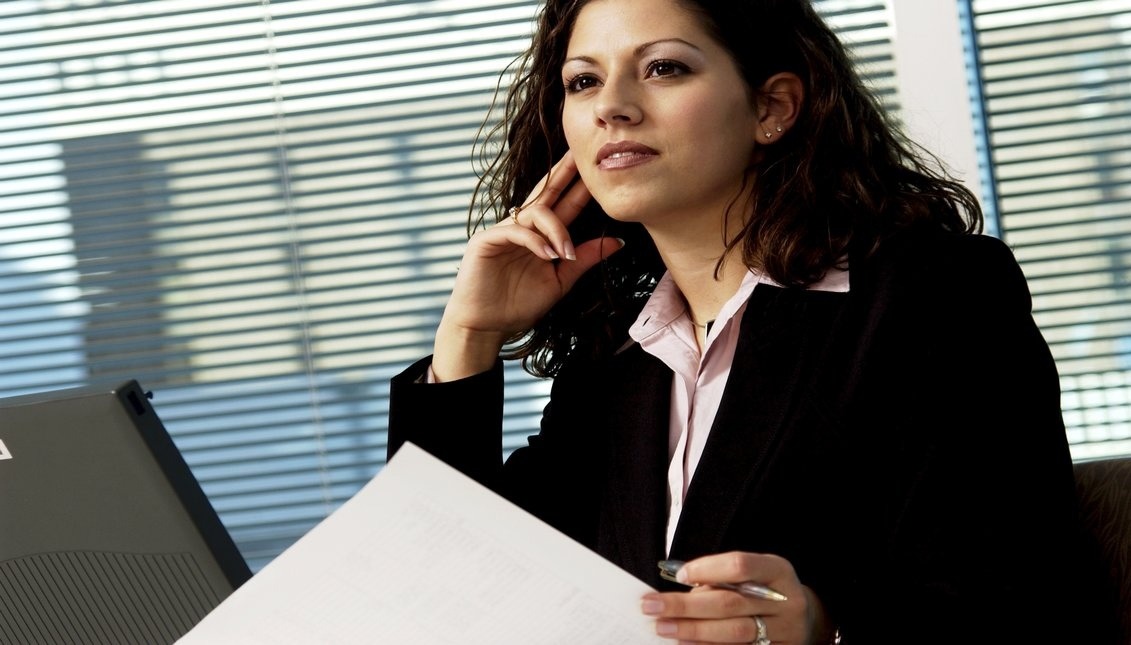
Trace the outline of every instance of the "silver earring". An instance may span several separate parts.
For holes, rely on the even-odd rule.
[[[767,139],[771,138],[772,136],[773,135],[769,132],[766,132],[764,133]]]
[[[779,133],[783,132],[783,128],[779,125],[777,126],[776,127],[776,131]]]

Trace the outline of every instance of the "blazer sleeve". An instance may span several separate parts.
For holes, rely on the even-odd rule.
[[[503,408],[503,373],[501,360],[486,372],[456,381],[430,384],[425,381],[425,374],[432,361],[431,356],[419,360],[391,380],[388,426],[388,457],[392,457],[404,442],[409,441],[481,483],[493,488],[498,488],[502,473],[501,454],[501,435]]]
[[[502,458],[503,370],[500,360],[489,371],[452,382],[426,384],[424,375],[432,359],[428,356],[391,379],[387,450],[389,458],[408,440],[585,545],[594,546],[598,509],[597,494],[603,484],[604,460],[599,430],[592,422],[590,405],[579,405],[574,390],[590,379],[586,375],[575,376],[568,369],[554,379],[549,402],[543,412],[538,433],[529,437],[527,445],[513,451],[504,462]]]

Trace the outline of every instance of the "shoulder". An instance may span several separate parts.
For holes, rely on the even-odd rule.
[[[946,266],[975,266],[999,264],[1016,264],[1012,250],[1001,240],[985,234],[962,234],[937,231],[906,231],[895,234],[881,242],[873,256],[876,261],[907,267],[931,268],[931,262],[942,263]]]
[[[1011,249],[1002,241],[992,236],[928,232],[909,232],[890,237],[871,255],[851,266],[852,290],[857,305],[871,312],[909,317],[924,334],[969,329],[971,325],[983,326],[995,321],[1011,325],[1030,324],[1033,306],[1028,282]]]
[[[861,259],[852,266],[854,285],[857,277],[867,278],[887,285],[921,289],[946,289],[959,285],[966,289],[995,285],[1024,282],[1022,271],[1011,249],[1001,240],[993,236],[978,234],[961,234],[933,231],[906,231],[894,235],[884,240],[870,256]]]

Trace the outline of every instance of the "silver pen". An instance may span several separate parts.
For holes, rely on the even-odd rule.
[[[748,581],[740,583],[705,583],[709,586],[736,591],[741,594],[754,598],[777,601],[784,601],[788,599],[785,595],[769,587]],[[686,564],[678,560],[662,560],[658,562],[661,578],[689,586],[695,586],[678,581],[675,574]]]

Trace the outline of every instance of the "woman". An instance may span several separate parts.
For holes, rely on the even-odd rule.
[[[1048,592],[1047,581],[1073,581],[1073,485],[1053,360],[1032,319],[1025,279],[1004,244],[978,234],[982,214],[969,191],[930,170],[888,124],[854,72],[842,47],[805,0],[549,0],[507,102],[502,146],[475,202],[498,221],[472,235],[430,356],[393,379],[389,450],[409,439],[505,495],[661,591],[641,600],[661,635],[684,642],[843,643],[1016,642],[1083,635],[1072,600]],[[556,378],[539,434],[502,464],[500,458],[503,348],[535,374]],[[774,588],[788,600],[762,600],[716,586],[747,580]],[[657,560],[688,560],[679,575],[695,592],[660,579]]]

